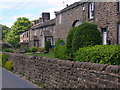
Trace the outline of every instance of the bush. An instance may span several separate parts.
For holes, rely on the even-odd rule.
[[[4,67],[6,62],[8,59],[8,55],[4,54],[2,54],[2,66]]]
[[[81,48],[74,54],[75,56],[74,60],[81,61],[81,62],[84,61],[85,62],[86,61],[96,63],[107,64],[116,65],[120,65],[120,45],[118,48],[118,45],[98,45],[90,47]]]
[[[29,47],[25,47],[24,50],[26,53],[29,52],[30,52],[30,48]]]
[[[13,69],[13,65],[12,61],[6,61],[5,66],[6,69],[12,71]]]
[[[55,57],[61,59],[62,59],[62,60],[67,58],[66,55],[66,45],[57,45],[54,50],[55,54]]]
[[[8,48],[6,48],[2,50],[4,51],[2,52],[8,52],[13,53],[14,51]]]
[[[38,50],[39,52],[43,52],[45,49],[43,47],[39,47]]]
[[[79,27],[76,27],[72,28],[69,32],[66,40],[66,44],[67,54],[69,57],[69,59],[72,59],[72,41],[74,34],[74,33],[77,29]]]
[[[45,44],[45,49],[48,53],[49,51],[49,50],[51,47],[51,42],[49,41],[48,40]]]
[[[97,28],[97,25],[88,23],[84,23],[79,26],[78,27],[74,34],[72,42],[72,48],[74,52],[78,50],[78,49],[83,47],[97,45],[101,45],[102,43],[102,38],[100,32]]]
[[[55,46],[60,45],[62,43],[64,43],[64,41],[59,38],[58,38],[56,42],[55,41]]]
[[[57,39],[57,41],[55,43],[54,54],[56,58],[60,57],[58,55],[59,51],[58,53],[59,49],[58,51],[60,44],[60,43],[64,43],[64,41],[62,40],[59,39],[61,38]]]
[[[29,50],[34,53],[38,51],[38,47],[33,47]]]

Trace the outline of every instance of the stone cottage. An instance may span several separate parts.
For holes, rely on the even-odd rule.
[[[52,46],[53,44],[54,46],[55,40],[55,36],[54,38],[55,34],[55,19],[50,20],[50,13],[45,13],[47,12],[43,13],[42,14],[42,18],[37,19],[39,20],[34,20],[32,27],[28,30],[25,31],[20,34],[20,43],[21,47],[26,47],[24,46],[33,47],[44,47],[46,41],[50,41]]]
[[[60,38],[65,41],[68,33],[71,28],[79,25],[83,23],[84,22],[96,23],[98,26],[99,31],[102,33],[103,39],[103,43],[104,45],[111,44],[120,44],[120,2],[76,2],[71,5],[70,5],[58,12],[55,12],[56,16],[56,34],[55,39]]]

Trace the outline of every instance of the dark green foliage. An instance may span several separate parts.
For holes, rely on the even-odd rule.
[[[72,42],[74,34],[74,33],[77,29],[79,27],[75,27],[71,29],[68,34],[66,42],[67,54],[69,57],[69,59],[72,58]]]
[[[80,61],[80,62],[84,61],[85,62],[86,61],[95,63],[108,64],[116,65],[120,65],[120,46],[116,45],[95,45],[97,46],[87,47],[81,48],[74,54],[75,56],[74,60]]]
[[[29,50],[34,53],[38,51],[38,47],[33,47]]]
[[[13,53],[14,51],[8,48],[6,48],[2,50],[4,51],[2,52],[8,52]]]
[[[1,25],[0,23],[0,27],[2,28],[2,37],[1,35],[3,41],[3,39],[4,39],[6,34],[10,31],[10,28],[4,25]]]
[[[64,43],[64,41],[59,38],[58,38],[56,42],[55,41],[55,46],[60,45],[60,43]]]
[[[2,66],[4,67],[6,62],[8,59],[8,55],[2,54]]]
[[[45,44],[45,50],[49,52],[49,50],[51,47],[51,42],[49,41],[48,40]]]
[[[26,53],[30,52],[30,48],[28,47],[26,47],[24,48],[25,52]]]
[[[62,60],[67,58],[66,53],[66,45],[57,45],[54,50],[55,57],[61,59],[62,59]]]
[[[72,48],[74,52],[78,50],[78,49],[83,47],[97,45],[101,45],[102,43],[102,38],[100,32],[97,28],[97,25],[88,23],[85,23],[81,24],[75,32],[73,37],[72,44]]]

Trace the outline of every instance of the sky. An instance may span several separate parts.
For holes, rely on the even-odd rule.
[[[67,3],[69,5],[75,2],[81,1],[79,0],[0,0],[0,24],[5,25],[9,27],[11,27],[17,19],[19,17],[26,17],[30,19],[28,20],[33,20],[37,19],[41,16],[42,12],[50,12],[51,16],[51,19],[55,18],[54,11],[59,11],[64,8],[65,8]]]

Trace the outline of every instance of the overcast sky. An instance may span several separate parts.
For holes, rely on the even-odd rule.
[[[42,12],[50,12],[51,14],[51,19],[55,17],[54,15],[54,11],[58,11],[64,8],[66,5],[67,4],[69,5],[75,2],[81,1],[79,0],[0,0],[0,24],[7,25],[9,27],[11,27],[18,17],[26,17],[30,19],[31,20],[38,19],[36,18],[40,17]]]

